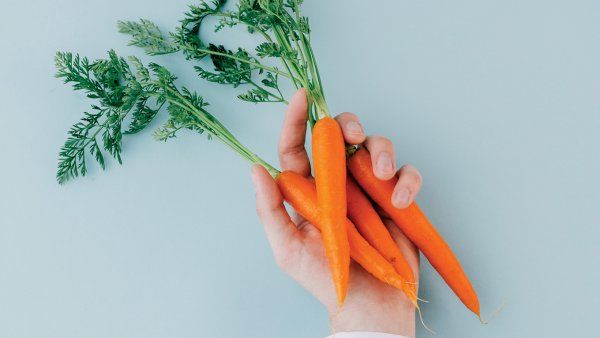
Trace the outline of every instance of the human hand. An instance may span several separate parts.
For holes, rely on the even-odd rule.
[[[311,224],[295,213],[291,218],[283,204],[283,199],[275,182],[263,167],[255,165],[252,169],[252,176],[256,191],[256,207],[278,266],[310,292],[325,306],[329,313],[333,332],[362,331],[382,332],[414,337],[415,333],[415,308],[402,292],[377,280],[355,263],[351,263],[351,275],[347,298],[342,308],[338,309],[335,290],[319,231]],[[363,144],[370,151],[376,176],[381,179],[389,179],[397,174],[399,178],[391,202],[399,208],[407,207],[413,201],[421,186],[421,176],[413,166],[404,166],[396,173],[393,145],[388,139],[380,136],[366,136],[355,114],[343,113],[335,117],[342,129],[347,144]],[[279,151],[280,163],[283,170],[291,170],[307,177],[311,174],[309,158],[305,148],[305,140],[307,128],[307,116],[306,93],[301,89],[292,97],[286,113],[279,142]],[[418,282],[419,255],[416,248],[385,215],[381,215],[383,220],[411,267]]]

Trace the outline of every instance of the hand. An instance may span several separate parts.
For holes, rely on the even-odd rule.
[[[263,167],[257,165],[252,168],[252,176],[256,191],[256,206],[258,214],[263,224],[276,261],[279,267],[315,296],[327,309],[329,313],[333,332],[362,331],[382,332],[415,337],[415,308],[402,292],[383,283],[374,278],[357,264],[352,261],[350,283],[347,298],[342,308],[338,310],[335,291],[319,231],[311,224],[295,213],[291,218],[283,204],[283,199],[275,182]],[[343,130],[345,141],[350,144],[362,144],[369,149],[372,157],[375,174],[380,179],[389,179],[397,174],[399,178],[391,201],[399,208],[406,207],[413,201],[421,186],[421,176],[415,168],[408,165],[404,166],[396,173],[393,145],[388,139],[380,136],[366,136],[355,114],[343,113],[335,117]],[[309,158],[305,148],[305,140],[307,128],[307,114],[306,93],[302,88],[292,98],[287,110],[279,142],[279,151],[280,163],[283,170],[291,170],[310,178],[311,172]],[[391,234],[411,266],[418,281],[419,256],[416,248],[389,219],[382,217]]]

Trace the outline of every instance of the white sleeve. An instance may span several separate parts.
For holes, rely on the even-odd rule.
[[[408,338],[408,337],[390,334],[385,333],[367,332],[339,332],[327,337],[328,338]]]

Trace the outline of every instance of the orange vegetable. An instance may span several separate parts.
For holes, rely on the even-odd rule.
[[[379,215],[373,207],[367,197],[351,176],[347,176],[347,201],[348,217],[356,226],[358,230],[371,246],[378,250],[394,267],[396,271],[411,285],[414,292],[416,292],[415,278],[412,270],[398,246],[383,223]]]
[[[413,290],[411,284],[406,283],[403,277],[398,274],[390,263],[374,248],[363,238],[349,219],[345,218],[344,225],[348,235],[349,250],[351,257],[367,271],[380,280],[394,287],[402,290],[408,297],[414,305],[418,307],[416,294]],[[296,173],[289,171],[283,171],[276,179],[277,184],[285,200],[302,216],[322,231],[319,220],[319,209],[317,203],[317,195],[314,183],[308,179]]]
[[[477,295],[469,280],[463,270],[460,263],[448,245],[420,209],[417,204],[413,203],[405,209],[399,209],[393,206],[391,202],[392,194],[397,181],[397,176],[387,181],[380,180],[374,176],[370,154],[366,149],[361,148],[348,159],[348,168],[352,175],[369,196],[385,211],[404,233],[419,249],[427,258],[431,264],[463,303],[466,307],[479,316],[480,308]]]
[[[323,117],[316,122],[312,132],[312,148],[317,199],[320,212],[317,222],[321,230],[325,249],[328,259],[337,295],[339,307],[343,304],[346,296],[349,280],[350,251],[345,223],[346,217],[346,166],[345,147],[341,129],[337,122],[330,117]]]

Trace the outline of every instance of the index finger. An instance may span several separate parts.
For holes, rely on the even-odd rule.
[[[305,176],[310,176],[311,172],[309,158],[305,146],[308,116],[306,91],[300,88],[291,99],[286,111],[278,145],[280,164],[283,170],[290,170]]]

